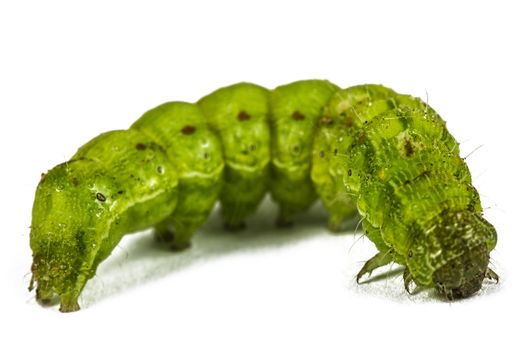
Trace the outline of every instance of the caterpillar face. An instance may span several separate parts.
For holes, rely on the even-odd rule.
[[[496,230],[478,214],[467,211],[465,212],[447,212],[442,214],[434,225],[417,237],[410,246],[407,264],[416,283],[423,285],[435,286],[439,293],[450,300],[467,297],[479,290],[488,272],[489,254],[496,244]]]
[[[30,240],[33,256],[31,289],[36,285],[38,301],[49,302],[58,297],[62,311],[78,311],[78,298],[88,280],[93,277],[99,264],[109,256],[124,234],[153,227],[158,240],[173,250],[188,249],[193,234],[206,220],[216,201],[220,201],[226,229],[244,228],[244,219],[254,212],[268,191],[279,207],[278,226],[289,226],[296,214],[306,210],[319,197],[329,214],[328,228],[335,231],[341,230],[346,219],[358,212],[366,235],[376,245],[378,253],[367,261],[357,276],[357,280],[381,266],[394,262],[405,266],[404,280],[407,291],[412,282],[423,288],[434,288],[447,299],[463,298],[477,292],[485,278],[498,279],[488,267],[490,251],[496,246],[496,230],[483,218],[479,196],[472,184],[469,170],[459,153],[458,143],[448,131],[442,118],[423,101],[379,85],[363,85],[342,89],[327,81],[306,79],[269,90],[251,83],[241,83],[218,89],[195,103],[169,102],[148,111],[128,129],[104,133],[82,146],[70,161],[58,165],[41,178],[35,195]]]

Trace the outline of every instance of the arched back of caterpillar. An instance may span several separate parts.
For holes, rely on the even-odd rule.
[[[292,223],[295,215],[306,210],[319,197],[329,214],[328,228],[340,231],[343,221],[358,212],[361,216],[365,233],[376,246],[379,252],[364,264],[357,278],[393,261],[405,267],[404,279],[407,290],[411,282],[422,287],[434,287],[449,300],[470,296],[479,290],[484,278],[497,279],[497,275],[488,268],[489,254],[496,244],[496,230],[483,218],[479,196],[472,184],[469,170],[460,155],[458,143],[448,132],[442,119],[431,107],[417,98],[400,94],[380,85],[363,85],[342,89],[327,81],[306,79],[269,90],[251,83],[241,83],[219,89],[195,103],[169,102],[148,111],[128,129],[103,133],[82,146],[68,162],[57,165],[43,176],[37,188],[33,207],[30,243],[33,254],[31,289],[36,285],[36,299],[45,304],[58,296],[61,312],[79,310],[78,299],[87,281],[94,275],[99,264],[109,256],[124,234],[154,227],[156,238],[174,250],[189,248],[193,234],[206,220],[216,201],[220,201],[226,229],[243,228],[245,218],[254,213],[267,191],[280,208],[276,224],[285,227]]]

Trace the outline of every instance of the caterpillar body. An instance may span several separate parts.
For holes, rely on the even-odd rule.
[[[82,146],[70,160],[55,167],[42,176],[37,188],[33,206],[30,244],[33,254],[31,289],[36,286],[36,299],[44,304],[59,299],[61,311],[67,312],[79,310],[78,299],[85,285],[125,234],[153,227],[159,240],[175,250],[189,248],[192,235],[207,218],[216,201],[220,200],[225,228],[242,229],[246,217],[252,214],[268,191],[279,207],[278,225],[289,225],[296,214],[305,210],[319,197],[329,213],[329,228],[337,232],[345,219],[359,212],[364,230],[379,252],[364,264],[356,280],[380,266],[395,262],[405,267],[404,279],[407,292],[411,282],[420,287],[433,287],[449,300],[466,297],[480,290],[484,278],[497,279],[497,275],[488,267],[490,251],[496,246],[496,230],[483,218],[479,196],[472,184],[469,170],[460,155],[458,144],[446,129],[445,123],[433,109],[418,98],[400,94],[380,85],[363,85],[342,89],[325,80],[303,80],[269,90],[251,83],[240,83],[219,89],[195,103],[169,102],[148,111],[128,129],[103,133]]]

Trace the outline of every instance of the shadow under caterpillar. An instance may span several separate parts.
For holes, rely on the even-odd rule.
[[[169,102],[148,111],[128,129],[103,133],[82,146],[70,160],[55,167],[42,176],[37,188],[33,207],[30,243],[33,254],[31,289],[36,286],[36,299],[44,304],[58,298],[62,312],[78,311],[78,299],[87,281],[93,277],[99,264],[108,257],[125,234],[154,226],[157,239],[176,251],[188,248],[193,234],[207,219],[216,201],[220,200],[225,227],[232,230],[243,229],[245,218],[254,212],[268,191],[279,207],[276,225],[289,226],[297,214],[306,210],[319,197],[329,214],[328,227],[335,232],[341,229],[343,221],[359,212],[364,232],[377,247],[378,253],[364,264],[357,276],[357,280],[381,266],[394,262],[404,266],[404,283],[408,292],[411,283],[423,287],[432,287],[449,300],[470,296],[479,290],[485,278],[497,280],[497,275],[488,267],[490,251],[496,246],[496,230],[483,218],[479,195],[472,185],[469,169],[459,154],[459,145],[446,129],[445,123],[433,109],[418,98],[400,94],[380,85],[362,85],[342,89],[325,80],[303,80],[269,90],[251,83],[241,83],[219,89],[195,103]]]

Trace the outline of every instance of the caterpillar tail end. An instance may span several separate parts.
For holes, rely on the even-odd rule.
[[[36,287],[35,296],[36,301],[43,307],[48,307],[60,304],[59,311],[65,313],[79,311],[80,307],[78,302],[79,294],[64,294],[60,295],[55,292],[52,287],[51,287],[45,283],[38,283],[38,286]],[[31,292],[35,287],[35,279],[34,274],[31,279],[30,285],[28,289]]]
[[[75,312],[80,310],[80,307],[78,303],[78,297],[63,296],[61,299],[59,310],[60,312],[64,313]]]
[[[35,299],[42,307],[48,307],[60,304],[59,311],[65,313],[78,311],[80,308],[78,301],[80,293],[73,288],[64,287],[69,290],[65,292],[57,292],[56,283],[60,284],[52,275],[46,274],[42,275],[37,269],[38,263],[38,258],[33,261],[32,269],[33,273],[28,290],[31,292],[35,289]]]

